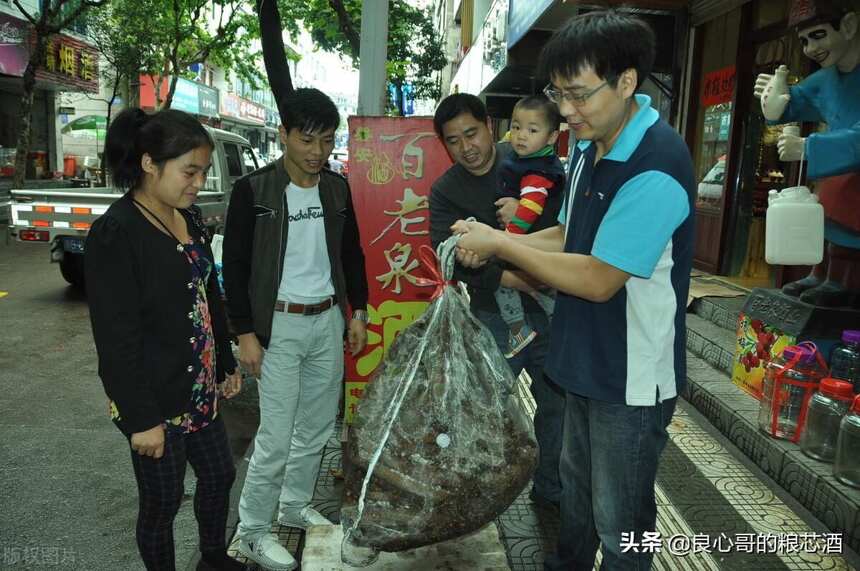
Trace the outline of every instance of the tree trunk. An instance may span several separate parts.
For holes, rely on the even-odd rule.
[[[158,111],[164,108],[165,102],[161,98],[160,87],[164,80],[166,76],[162,74],[158,74],[156,75],[149,75],[153,87],[155,103],[155,111]]]
[[[107,103],[106,127],[106,131],[110,128],[112,117],[112,108],[114,104],[119,93],[121,84],[123,80],[123,76],[120,74],[115,74],[114,79],[113,86],[111,96]]]
[[[170,78],[169,88],[162,106],[161,109],[167,109],[171,107],[173,98],[178,80],[178,73],[173,73]],[[173,67],[174,70],[178,69],[178,65]]]
[[[282,37],[282,31],[281,20],[276,0],[257,0],[258,15],[260,22],[262,51],[266,70],[269,83],[277,105],[294,90]]]
[[[23,77],[23,87],[24,93],[21,99],[19,115],[20,119],[16,149],[15,168],[13,183],[13,188],[22,188],[25,180],[27,158],[30,150],[31,140],[32,110],[34,101],[36,78],[36,71],[43,64],[47,39],[37,28],[36,33],[36,43]]]

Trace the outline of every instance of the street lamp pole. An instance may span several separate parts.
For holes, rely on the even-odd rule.
[[[384,106],[387,74],[386,69],[388,30],[388,12],[389,0],[364,0],[362,4],[362,13],[360,43],[359,90],[357,112],[358,116],[379,115],[384,114]]]

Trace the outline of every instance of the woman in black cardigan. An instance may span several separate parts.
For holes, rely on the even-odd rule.
[[[136,536],[140,554],[147,569],[175,569],[173,522],[181,501],[186,462],[190,463],[198,479],[193,508],[198,521],[202,559],[214,569],[244,569],[242,565],[226,555],[225,532],[230,489],[236,474],[223,422],[218,413],[219,394],[229,399],[241,390],[241,377],[233,358],[209,240],[194,201],[205,183],[214,144],[195,117],[171,109],[148,115],[139,109],[127,109],[114,120],[107,134],[105,157],[116,185],[129,190],[94,223],[86,240],[85,270],[93,332],[99,359],[99,373],[109,400],[111,418],[128,439],[139,493],[139,509]]]

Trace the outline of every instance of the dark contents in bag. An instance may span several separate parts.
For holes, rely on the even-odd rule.
[[[379,460],[373,469],[359,523],[351,538],[353,544],[383,551],[401,551],[462,536],[486,525],[506,510],[526,486],[535,469],[537,449],[532,424],[517,395],[517,383],[490,333],[474,318],[463,295],[454,287],[446,287],[441,296],[431,304],[423,315],[397,337],[359,405],[347,447],[345,491],[342,519],[346,531],[356,519],[362,484],[373,455],[386,434],[392,401],[414,370],[414,377],[395,419]]]

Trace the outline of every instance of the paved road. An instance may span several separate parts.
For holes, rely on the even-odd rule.
[[[126,440],[108,419],[105,395],[96,372],[96,359],[85,296],[69,287],[63,280],[56,265],[48,263],[48,245],[5,242],[6,229],[0,225],[0,432],[0,569],[78,569],[114,571],[144,569],[137,555],[134,533],[137,505],[137,493]],[[184,502],[175,524],[177,562],[180,569],[196,552],[196,527],[190,501]],[[243,455],[255,425],[255,417],[225,406],[225,416],[232,431],[234,455]],[[187,488],[194,487],[190,468]]]

